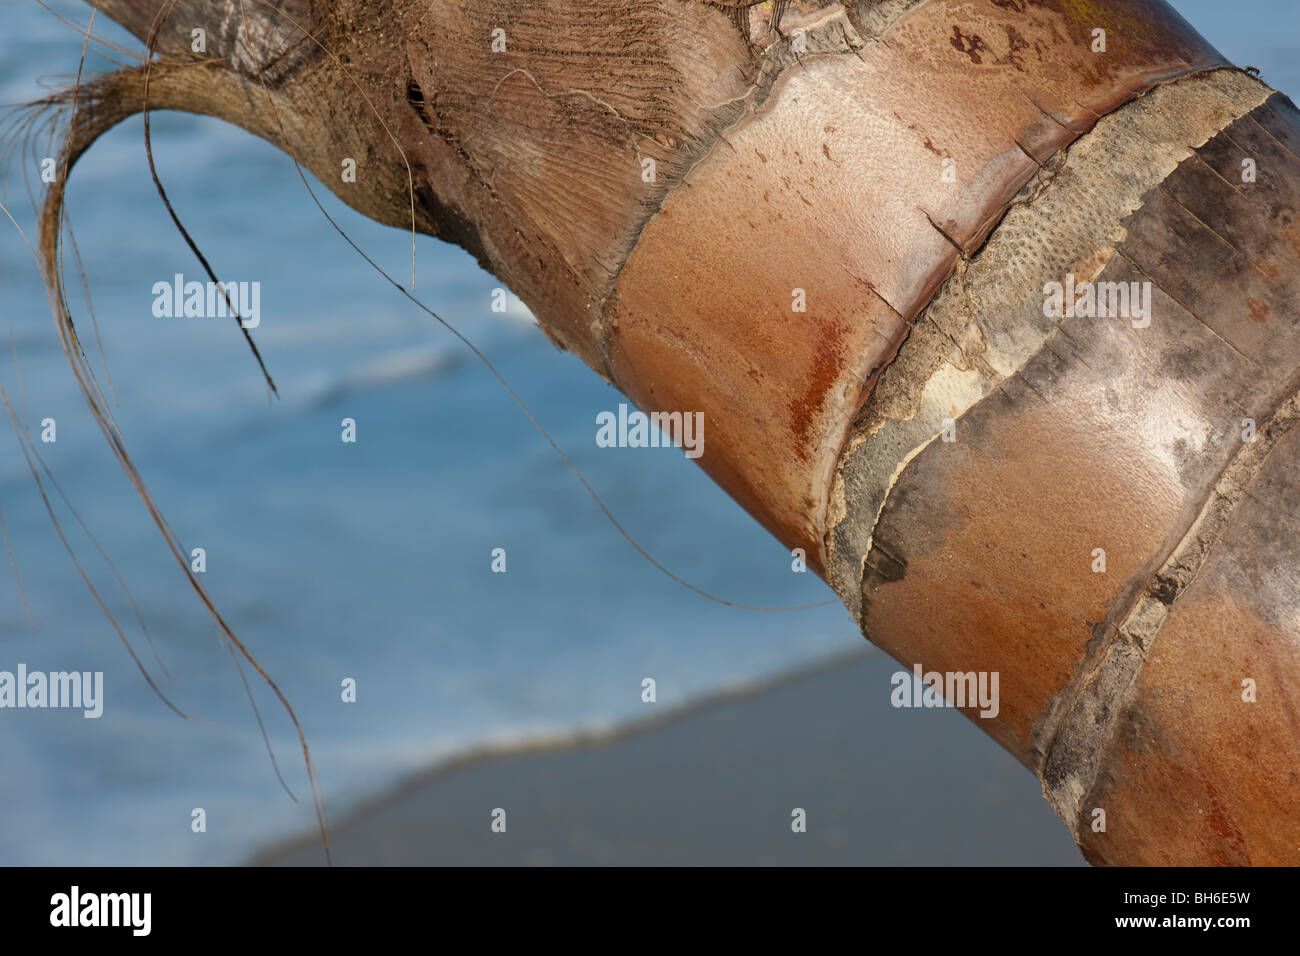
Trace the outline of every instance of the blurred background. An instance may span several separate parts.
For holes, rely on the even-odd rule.
[[[221,278],[261,282],[261,326],[252,332],[282,397],[272,401],[246,345],[230,320],[154,318],[152,284],[202,272],[168,218],[149,178],[138,116],[102,138],[72,174],[67,208],[91,292],[118,421],[137,466],[186,547],[206,549],[206,583],[223,613],[298,710],[334,817],[441,760],[480,747],[559,737],[646,717],[641,678],[657,680],[656,713],[859,650],[867,657],[843,694],[864,765],[846,797],[879,823],[842,832],[857,862],[1078,864],[1074,847],[1029,774],[957,713],[889,709],[891,661],[869,649],[839,604],[796,613],[760,614],[707,602],[656,572],[622,539],[505,392],[459,343],[384,282],[325,224],[287,157],[250,135],[214,120],[164,112],[152,119],[157,168],[177,211]],[[237,670],[89,414],[62,351],[34,260],[17,228],[0,227],[0,380],[32,430],[54,417],[58,442],[38,446],[60,485],[130,588],[174,685],[155,661],[120,586],[65,504],[52,500],[75,552],[149,670],[180,708],[211,723],[180,720],[148,688],[61,545],[7,422],[0,430],[0,506],[33,625],[7,561],[0,568],[0,669],[104,671],[104,717],[87,721],[79,711],[0,710],[0,864],[230,864],[316,825],[295,734],[271,693],[249,675],[282,770],[302,802],[294,805],[278,785]],[[791,574],[790,556],[675,449],[597,449],[594,416],[624,399],[574,358],[551,347],[516,299],[504,316],[490,311],[496,281],[457,248],[418,238],[415,293],[484,349],[643,547],[691,583],[731,600],[764,605],[804,604],[834,597],[812,574]],[[17,105],[72,82],[83,37],[55,14],[84,26],[90,7],[74,0],[8,2],[0,26],[0,102]],[[1300,90],[1294,0],[1177,0],[1173,5],[1230,58],[1284,92]],[[360,245],[399,279],[410,275],[410,236],[360,218],[316,186],[320,198]],[[40,158],[57,152],[40,137],[10,158],[0,197],[32,240]],[[94,329],[70,259],[69,294],[80,334],[106,388]],[[100,16],[95,30],[133,50],[140,44]],[[490,573],[492,549],[506,549],[508,573]],[[357,444],[339,441],[343,417],[357,421]],[[207,833],[190,831],[194,807],[206,809]],[[340,701],[343,679],[356,679],[357,703]],[[87,73],[114,67],[91,49]]]

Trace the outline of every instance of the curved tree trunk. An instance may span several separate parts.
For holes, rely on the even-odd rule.
[[[802,548],[878,645],[923,672],[998,672],[1001,700],[995,717],[965,712],[1036,774],[1090,861],[1114,863],[1294,863],[1300,836],[1300,596],[1300,453],[1295,355],[1300,355],[1300,119],[1289,101],[1226,62],[1161,0],[611,0],[178,0],[91,0],[159,51],[148,71],[149,106],[217,115],[279,145],[366,216],[459,243],[530,305],[547,334],[647,410],[704,411],[709,429],[701,466],[789,548]],[[145,100],[144,67],[85,87],[70,158]],[[1091,283],[1136,283],[1124,315],[1053,306],[1053,282],[1072,300]],[[47,213],[45,252],[54,256],[57,214]],[[191,52],[192,29],[207,30],[207,54]],[[355,183],[339,175],[346,158],[357,162]]]

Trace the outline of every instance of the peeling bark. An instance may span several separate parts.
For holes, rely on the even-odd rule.
[[[789,548],[803,548],[873,639],[910,668],[1001,673],[1000,714],[976,722],[1043,779],[1045,793],[1093,862],[1295,862],[1300,724],[1286,698],[1300,686],[1297,536],[1270,529],[1300,521],[1295,452],[1296,277],[1300,275],[1300,120],[1287,100],[1231,66],[1160,0],[659,0],[655,2],[384,0],[91,0],[159,52],[156,61],[84,88],[68,159],[144,103],[146,74],[151,108],[187,109],[236,123],[288,152],[364,215],[461,244],[528,303],[548,334],[648,411],[704,411],[710,426],[703,468]],[[1069,275],[1081,281],[1151,283],[1151,324],[1045,314],[1044,287]],[[42,248],[55,263],[61,182],[47,207]],[[1248,705],[1233,682],[1255,676],[1261,696]],[[207,54],[191,53],[191,29],[208,30]],[[1258,423],[1257,441],[1234,440],[1245,417]],[[1240,181],[1242,158],[1258,161],[1258,181]],[[1089,570],[1093,548],[1106,549],[1106,573]],[[343,159],[357,160],[357,182],[340,181]],[[1092,829],[1093,809],[1107,809],[1108,830]]]

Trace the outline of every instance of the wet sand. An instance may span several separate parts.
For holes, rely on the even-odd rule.
[[[895,709],[890,702],[890,675],[901,667],[872,648],[760,687],[719,696],[615,731],[499,753],[469,755],[433,768],[333,823],[332,842],[335,865],[1084,865],[1071,840],[1042,795],[1037,780],[955,709]],[[325,859],[315,833],[259,853],[256,865],[321,865]],[[806,813],[806,832],[791,831],[795,807]],[[492,832],[493,812],[505,810],[505,832]]]

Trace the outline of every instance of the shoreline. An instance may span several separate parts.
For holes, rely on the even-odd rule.
[[[816,865],[964,863],[1084,865],[1065,829],[1042,797],[1037,779],[953,709],[895,710],[889,703],[889,675],[901,666],[869,644],[817,660],[762,681],[728,687],[649,717],[507,744],[479,746],[441,760],[357,804],[330,831],[335,865]],[[324,865],[320,835],[314,831],[270,843],[249,857],[246,865]],[[795,834],[791,818],[803,809],[807,830]]]

